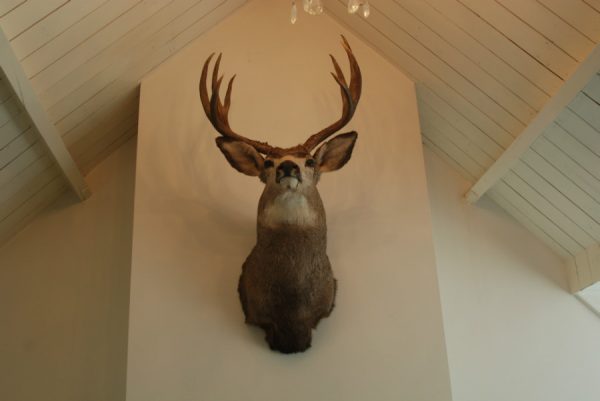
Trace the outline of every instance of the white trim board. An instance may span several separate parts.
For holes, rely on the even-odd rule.
[[[29,115],[33,124],[36,128],[52,156],[56,161],[62,172],[73,190],[82,201],[87,198],[92,194],[84,178],[72,157],[68,151],[61,137],[55,127],[48,118],[45,111],[25,74],[22,67],[12,49],[10,43],[0,27],[0,68],[6,76],[9,83],[18,98]]]
[[[479,179],[470,189],[465,196],[469,202],[474,203],[495,184],[502,179],[541,134],[547,126],[553,122],[563,110],[586,85],[600,69],[600,45],[596,45],[585,60],[583,60],[576,70],[552,97],[523,131],[494,163]]]

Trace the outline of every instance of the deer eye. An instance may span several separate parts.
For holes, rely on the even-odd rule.
[[[307,159],[305,163],[305,166],[308,167],[314,167],[315,165],[315,160],[313,159]]]
[[[272,160],[265,160],[264,163],[264,168],[270,168],[274,166],[274,164]]]

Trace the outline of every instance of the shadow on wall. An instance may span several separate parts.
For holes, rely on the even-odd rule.
[[[71,401],[82,400],[93,401],[125,399],[125,383],[133,205],[135,166],[135,138],[117,150],[94,169],[87,178],[93,193],[91,198],[82,203],[69,193],[65,194],[21,232],[0,248],[0,360],[0,399],[17,401],[38,399]]]

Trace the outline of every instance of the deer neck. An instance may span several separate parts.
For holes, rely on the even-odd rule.
[[[318,192],[316,188],[305,192],[290,191],[280,192],[272,192],[265,189],[259,202],[257,225],[258,231],[258,242],[265,240],[271,242],[284,239],[288,236],[301,236],[315,241],[324,243],[326,235],[326,221],[324,208]]]

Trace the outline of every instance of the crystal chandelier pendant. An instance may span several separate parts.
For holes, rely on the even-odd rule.
[[[308,0],[308,7],[307,12],[311,15],[318,15],[322,14],[324,9],[323,7],[322,0]]]
[[[351,14],[356,14],[357,12],[365,18],[369,17],[370,13],[370,6],[368,0],[348,0],[347,7],[347,11]],[[311,15],[319,15],[324,13],[323,0],[302,0],[302,7],[305,12]],[[290,20],[293,25],[296,22],[298,17],[297,11],[296,0],[292,0],[292,5],[290,15]]]
[[[362,14],[364,18],[368,18],[368,17],[370,14],[370,6],[368,2],[364,2],[362,6]]]
[[[297,9],[295,0],[292,0],[292,5],[290,15],[290,22],[293,24],[295,24],[297,20]]]
[[[359,0],[349,0],[348,3],[347,7],[348,13],[353,14],[357,12],[360,6]]]

